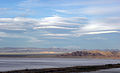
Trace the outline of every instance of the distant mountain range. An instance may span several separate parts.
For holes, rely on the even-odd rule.
[[[69,49],[65,48],[33,48],[35,47],[29,48],[24,48],[20,47],[22,48],[17,47],[19,48],[15,47],[6,47],[4,48],[0,48],[0,53],[17,53],[30,52],[65,52],[63,53],[71,52],[79,50],[80,49],[73,49],[67,48]]]
[[[102,57],[109,58],[120,58],[120,51],[113,51],[115,50],[110,51],[106,51],[94,50],[85,50],[81,51],[78,51],[69,53],[65,53],[58,56],[62,56],[67,57],[69,56],[74,57],[78,56],[76,57],[97,57],[95,58],[99,57],[98,58]]]
[[[73,57],[71,58],[76,57],[89,58],[93,57],[91,58],[108,58],[112,59],[110,58],[114,59],[112,58],[116,59],[120,59],[120,50],[118,49],[111,49],[97,50],[87,50],[79,49],[75,49],[65,48],[67,49],[63,48],[14,48],[9,47],[5,48],[0,48],[0,57],[4,57],[2,56],[6,57],[11,56],[22,57],[20,56],[25,57],[23,56],[27,57],[25,56],[29,57],[27,56],[32,57],[30,56],[34,57]],[[47,54],[49,55],[46,55]],[[51,55],[52,53],[52,56]],[[54,56],[53,55],[54,53]]]

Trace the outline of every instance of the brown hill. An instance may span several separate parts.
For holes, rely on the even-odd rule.
[[[95,57],[99,57],[97,56],[102,57],[120,57],[120,52],[118,51],[107,51],[93,50],[82,50],[84,51],[79,51],[68,53],[62,54],[59,56],[77,56],[84,57],[82,56],[86,57],[88,56]]]

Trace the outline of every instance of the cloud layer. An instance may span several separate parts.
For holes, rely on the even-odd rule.
[[[5,45],[6,47],[6,43],[8,45],[12,44],[8,42],[17,42],[13,44],[14,47],[14,44],[23,45],[27,46],[26,45],[30,46],[29,44],[33,44],[32,46],[37,46],[42,45],[47,46],[45,45],[62,46],[69,46],[71,45],[80,47],[81,43],[82,45],[86,44],[90,47],[91,42],[88,42],[88,39],[85,43],[85,38],[91,38],[98,41],[97,39],[107,38],[107,44],[108,43],[112,43],[112,44],[116,43],[115,39],[111,41],[111,40],[108,39],[108,37],[112,37],[113,39],[115,35],[117,35],[117,39],[119,38],[120,28],[120,1],[118,0],[83,0],[50,0],[52,1],[46,0],[18,0],[12,1],[8,0],[7,4],[6,2],[1,0],[0,3],[0,38],[0,42],[4,42],[0,44],[0,46]],[[95,40],[93,43],[97,45]],[[102,43],[99,43],[105,45],[103,46],[107,46]],[[94,38],[94,37],[98,37],[99,38]],[[112,36],[107,36],[110,35]],[[78,42],[80,43],[75,43]]]
[[[70,37],[75,36],[73,37],[77,36],[78,38],[78,36],[94,34],[98,34],[113,33],[118,33],[120,29],[120,25],[119,24],[120,22],[118,21],[120,18],[118,17],[105,18],[105,20],[101,20],[101,22],[99,21],[93,21],[89,22],[88,19],[89,18],[83,17],[66,17],[68,18],[64,17],[57,16],[53,16],[51,17],[47,17],[39,19],[29,18],[18,17],[14,18],[0,18],[0,30],[11,30],[18,31],[22,31],[26,32],[24,31],[36,30],[34,31],[38,30],[42,30],[47,31],[47,33],[43,33],[39,35],[46,36],[66,36]],[[59,29],[59,30],[63,31],[68,30],[68,32],[64,33],[58,32],[54,33],[56,32],[49,32],[49,30],[53,30],[54,29],[55,31]],[[5,36],[8,35],[2,32],[1,33],[2,36]]]

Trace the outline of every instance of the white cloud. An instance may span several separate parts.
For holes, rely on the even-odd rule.
[[[120,8],[119,5],[109,6],[111,5],[105,6],[100,6],[102,5],[98,6],[100,5],[95,6],[97,5],[93,6],[95,5],[91,6],[86,6],[81,8],[67,9],[65,11],[61,11],[57,10],[59,11],[56,10],[54,11],[68,14],[71,14],[82,15],[87,16],[85,15],[92,16],[97,16],[101,17],[101,15],[105,16],[105,15],[109,16],[113,15],[114,16],[118,16],[120,12]]]
[[[55,11],[57,12],[71,14],[84,15],[87,16],[85,15],[95,16],[93,15],[101,17],[101,15],[105,16],[106,15],[112,16],[110,15],[118,16],[120,12],[120,4],[119,6],[120,1],[116,0],[109,0],[111,1],[105,0],[107,1],[102,0],[98,1],[99,0],[95,1],[97,0],[94,0],[90,1],[82,1],[78,2],[80,1],[75,1],[67,4],[67,3],[63,5],[68,6],[79,6],[75,8],[76,7],[72,8],[65,8],[64,10],[62,9],[56,9]]]
[[[18,5],[18,6],[23,7],[50,7],[57,6],[55,7],[62,6],[64,7],[69,6],[75,6],[88,5],[95,5],[108,4],[120,2],[117,0],[109,0],[111,1],[105,0],[96,0],[98,1],[94,0],[88,1],[90,0],[86,1],[76,0],[69,0],[71,1],[65,0],[59,0],[61,1],[57,0],[46,1],[36,0],[23,0],[25,1],[21,1]]]
[[[118,6],[102,6],[104,7],[100,6],[93,6],[95,7],[91,7],[83,8],[81,13],[89,15],[108,15],[118,13],[120,12],[120,7]]]
[[[112,33],[119,33],[120,31],[119,32],[120,28],[120,23],[119,19],[120,19],[119,17],[110,17],[108,18],[99,19],[95,20],[91,20],[91,22],[89,22],[89,23],[79,27],[79,29],[78,29],[74,31],[75,30],[71,31],[75,34],[74,36],[90,35],[91,34],[99,34]]]
[[[5,38],[3,37],[8,38],[19,38],[17,39],[21,38],[24,39],[28,39],[27,43],[28,42],[43,42],[43,40],[41,40],[35,37],[31,36],[24,35],[14,34],[2,32],[0,32],[0,37],[1,37]]]
[[[81,28],[81,30],[88,31],[93,31],[106,30],[111,30],[120,29],[120,26],[117,27],[112,25],[108,25],[104,24],[105,25],[101,24],[87,24],[89,25],[85,25],[85,26]],[[119,27],[119,28],[118,29],[118,27]]]
[[[23,7],[33,7],[44,6],[45,3],[40,3],[40,0],[23,0],[25,1],[20,1],[22,2],[18,3],[18,6]]]
[[[4,32],[0,32],[0,37],[7,37],[9,35]]]
[[[68,26],[75,25],[80,25],[80,23],[78,22],[84,23],[84,20],[85,22],[87,18],[83,17],[74,17],[68,18],[57,16],[53,16],[51,17],[47,17],[40,19],[26,18],[21,17],[9,18],[0,18],[0,29],[11,30],[25,30],[23,31],[30,29],[42,29],[49,28],[64,29],[77,29],[75,28],[71,28]]]
[[[34,29],[50,29],[48,28],[55,29],[78,29],[76,28],[72,28],[66,27],[54,26],[42,26],[40,27],[34,27]]]
[[[35,21],[36,23],[36,20],[35,19],[27,18],[23,18],[17,17],[15,18],[0,18],[0,29],[9,30],[25,30],[29,28],[30,28],[34,27],[32,26]]]
[[[72,34],[56,34],[50,33],[52,34],[48,33],[50,34],[43,34],[46,36],[70,36]]]
[[[33,37],[30,37],[30,40],[27,42],[33,42],[31,43],[36,42],[42,42],[44,41]]]
[[[3,39],[0,39],[1,42]]]
[[[66,46],[63,48],[69,48],[71,50],[76,51],[80,50],[80,46],[74,45],[70,45],[72,46]]]
[[[90,38],[84,38],[87,40],[107,40],[107,38],[99,37],[94,37]]]
[[[29,38],[29,37],[22,35],[14,34],[2,32],[0,32],[0,37],[4,37],[11,38]]]
[[[95,34],[105,34],[105,33],[119,33],[120,31],[119,30],[117,30],[117,28],[116,29],[114,28],[114,29],[112,27],[111,28],[109,26],[105,28],[102,28],[102,26],[96,27],[94,25],[93,27],[88,27],[86,28],[86,26],[85,27],[83,26],[83,27],[81,27],[79,30],[76,30],[76,31],[72,31],[74,33],[74,36],[80,37],[79,36],[83,36],[83,35],[91,35],[92,33],[94,36]],[[83,29],[83,28],[85,28]],[[88,25],[89,26],[89,25]],[[119,29],[120,29],[120,28]]]
[[[17,31],[15,30],[24,31],[28,31],[34,29],[34,30],[39,29],[39,30],[44,29],[49,33],[47,33],[35,34],[37,35],[54,36],[66,36],[64,37],[79,36],[77,37],[84,35],[97,34],[114,33],[118,33],[120,28],[119,19],[120,19],[119,17],[109,18],[105,18],[101,20],[97,21],[95,20],[91,20],[91,22],[88,22],[86,17],[63,17],[57,16],[54,16],[50,17],[46,17],[41,19],[27,18],[15,17],[17,18],[0,18],[0,29],[8,30],[12,30]],[[60,32],[56,32],[56,33],[55,35],[53,31],[51,32],[45,29],[60,29],[62,32],[67,29],[68,32],[64,32],[64,34]],[[11,37],[8,34],[2,33],[1,32],[2,36],[7,36]],[[16,37],[20,37],[18,36],[13,34],[12,36]]]
[[[51,37],[50,35],[49,37],[45,37],[45,38],[50,39],[68,39],[68,38],[61,36],[53,36]]]
[[[0,10],[9,10],[11,8],[0,8]]]
[[[41,19],[27,18],[22,17],[8,18],[0,18],[0,30],[11,30],[18,31],[16,30],[23,31],[24,31],[28,33],[28,32],[28,31],[32,31],[31,32],[29,32],[30,34],[33,31],[30,30],[34,29],[34,30],[38,29],[40,30],[43,29],[61,29],[59,30],[63,31],[67,29],[70,33],[70,31],[78,29],[79,24],[80,26],[82,22],[83,24],[85,20],[86,21],[87,18],[83,17],[72,17],[68,18],[57,16],[53,16],[51,17],[46,17]],[[33,40],[37,42],[42,41],[36,38],[31,37],[24,33],[24,34],[19,35],[15,33],[9,33],[1,32],[0,35],[1,33],[0,37],[15,38],[26,38],[31,39],[32,42]],[[62,37],[64,36],[68,36],[71,34],[63,34],[60,32],[58,32],[55,34],[46,30],[44,30],[48,32],[48,33],[43,33],[45,32],[37,34],[33,33],[35,32],[32,33],[38,36],[38,35],[42,36],[40,35],[51,36],[63,36],[61,37],[59,37],[59,39],[63,39]],[[71,27],[73,26],[77,26],[77,27]],[[58,39],[57,37],[53,37],[57,39]],[[37,32],[38,30],[36,31]]]
[[[56,9],[55,11],[61,13],[63,13],[72,14],[66,10],[64,10]]]
[[[118,33],[120,31],[101,31],[97,32],[89,32],[84,34],[99,34],[110,33]]]
[[[54,15],[56,16],[42,18],[38,24],[36,25],[80,25],[80,23],[78,22],[86,21],[87,18],[85,17],[68,17],[70,18],[65,17],[67,18],[58,16]]]

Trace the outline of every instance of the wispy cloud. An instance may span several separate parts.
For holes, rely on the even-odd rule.
[[[31,23],[35,20],[34,19],[26,18],[21,18],[18,17],[14,18],[0,18],[0,29],[11,30],[25,30],[29,28],[31,28],[33,27],[29,24]]]
[[[34,37],[29,37],[30,39],[29,38],[28,42],[34,43],[37,42],[35,43],[39,42],[43,42],[44,41]]]
[[[89,32],[84,34],[100,34],[111,33],[116,33],[120,31],[100,31],[98,32]]]
[[[92,1],[86,0],[87,1],[75,0],[69,0],[71,1],[66,0],[62,0],[58,1],[58,0],[51,1],[47,1],[35,0],[25,0],[21,2],[17,5],[24,7],[26,6],[27,7],[44,7],[48,6],[46,7],[60,6],[65,6],[63,7],[68,6],[75,6],[88,5],[95,5],[108,4],[120,2],[117,0],[110,0],[112,1],[105,0],[107,1],[102,0],[98,1],[99,0],[95,1],[97,0],[90,0]]]
[[[85,15],[92,16],[97,16],[101,17],[101,15],[105,16],[105,15],[109,16],[114,15],[114,16],[118,16],[120,12],[120,8],[119,5],[120,1],[116,0],[112,0],[110,1],[106,0],[106,1],[101,0],[97,0],[96,2],[96,0],[92,0],[91,2],[87,0],[88,1],[83,1],[77,2],[79,1],[74,1],[70,3],[69,2],[65,3],[63,3],[63,6],[66,8],[62,9],[64,8],[60,8],[53,11],[55,11],[59,13],[74,14],[80,15],[84,15],[87,16]],[[67,8],[66,6],[71,6],[74,8],[68,8],[70,7]]]
[[[42,18],[39,23],[38,25],[80,25],[80,22],[83,22],[87,20],[87,18],[85,17],[72,17],[66,18],[68,17],[62,17],[58,16],[54,15],[56,16]]]
[[[48,33],[50,34],[43,34],[46,36],[70,36],[72,34],[56,34],[50,33],[52,34]]]
[[[61,13],[72,14],[72,13],[66,10],[55,9],[57,10],[54,11]]]
[[[68,39],[70,38],[66,37],[61,36],[63,37],[59,36],[49,36],[44,38],[49,39]]]
[[[27,39],[29,40],[25,42],[43,42],[43,40],[41,40],[35,37],[26,35],[13,34],[10,33],[0,32],[0,37],[5,38],[14,38],[21,39],[19,38],[23,39]]]
[[[3,40],[1,39],[0,39],[1,42]]]
[[[34,27],[34,29],[51,29],[49,28],[54,29],[78,29],[76,28],[72,28],[66,27],[54,26],[42,26],[40,27]]]
[[[97,7],[93,6],[95,7],[89,7],[83,8],[81,13],[83,14],[92,15],[108,15],[116,13],[119,13],[120,12],[119,8],[120,10],[119,6],[102,6],[104,7],[100,6],[95,6]]]
[[[47,17],[40,19],[26,18],[21,17],[23,18],[19,17],[13,18],[0,18],[0,29],[13,30],[20,30],[35,29],[42,29],[49,28],[64,29],[77,29],[75,28],[71,28],[68,26],[75,25],[80,25],[80,21],[81,23],[85,23],[83,22],[86,21],[87,18],[83,17],[75,17],[67,18],[56,16],[52,16],[54,17]],[[64,27],[65,26],[67,27]]]
[[[94,37],[90,38],[84,38],[87,40],[107,40],[107,38],[101,37]]]
[[[0,10],[9,10],[11,8],[0,8]]]
[[[111,17],[113,18],[110,17],[108,18],[101,19],[98,21],[99,20],[94,20],[83,26],[80,26],[78,30],[73,31],[71,32],[75,33],[76,36],[88,35],[93,34],[99,34],[112,33],[119,33],[120,31],[119,32],[120,28],[119,22],[120,23],[118,20],[119,20],[119,17]]]
[[[53,36],[80,36],[84,35],[97,34],[114,33],[118,33],[120,28],[119,21],[120,18],[118,17],[111,18],[109,17],[110,18],[105,18],[101,20],[97,21],[95,20],[94,22],[94,20],[90,22],[86,21],[89,20],[85,17],[71,17],[67,18],[69,17],[52,16],[53,17],[47,17],[39,19],[27,18],[22,18],[18,17],[14,18],[0,18],[0,29],[9,30],[16,30],[14,31],[18,30],[21,31],[38,30],[45,29],[45,31],[48,31],[48,33],[43,33],[40,35]],[[64,34],[60,32],[54,33],[55,32],[50,32],[47,30],[46,29],[60,29],[61,31],[68,30],[69,32],[70,33],[66,32]],[[4,34],[1,36],[6,36],[6,34],[2,33],[0,34]]]
[[[16,0],[12,2],[11,1],[7,2],[1,0],[0,3],[0,39],[4,39],[8,41],[12,39],[15,40],[17,40],[17,42],[16,46],[19,42],[18,41],[22,42],[22,40],[26,43],[21,43],[22,45],[31,44],[31,43],[37,46],[38,45],[39,47],[39,43],[36,42],[41,42],[45,41],[52,45],[53,46],[55,46],[59,44],[57,43],[66,44],[70,44],[70,43],[66,41],[62,43],[60,43],[66,39],[66,40],[70,40],[72,42],[77,41],[81,41],[82,43],[81,39],[84,37],[97,36],[101,37],[108,36],[105,34],[111,34],[111,36],[110,37],[120,33],[120,1],[118,0]],[[56,43],[52,44],[54,43],[48,42],[51,40],[55,41]],[[97,37],[92,39],[103,39]],[[79,46],[81,44],[75,43],[77,44],[79,44],[75,46]],[[71,40],[71,38],[74,38],[74,40]],[[42,43],[43,45],[47,43]],[[61,42],[57,41],[60,39],[60,41]],[[5,45],[7,44],[3,42]],[[2,46],[1,43],[0,46]]]

